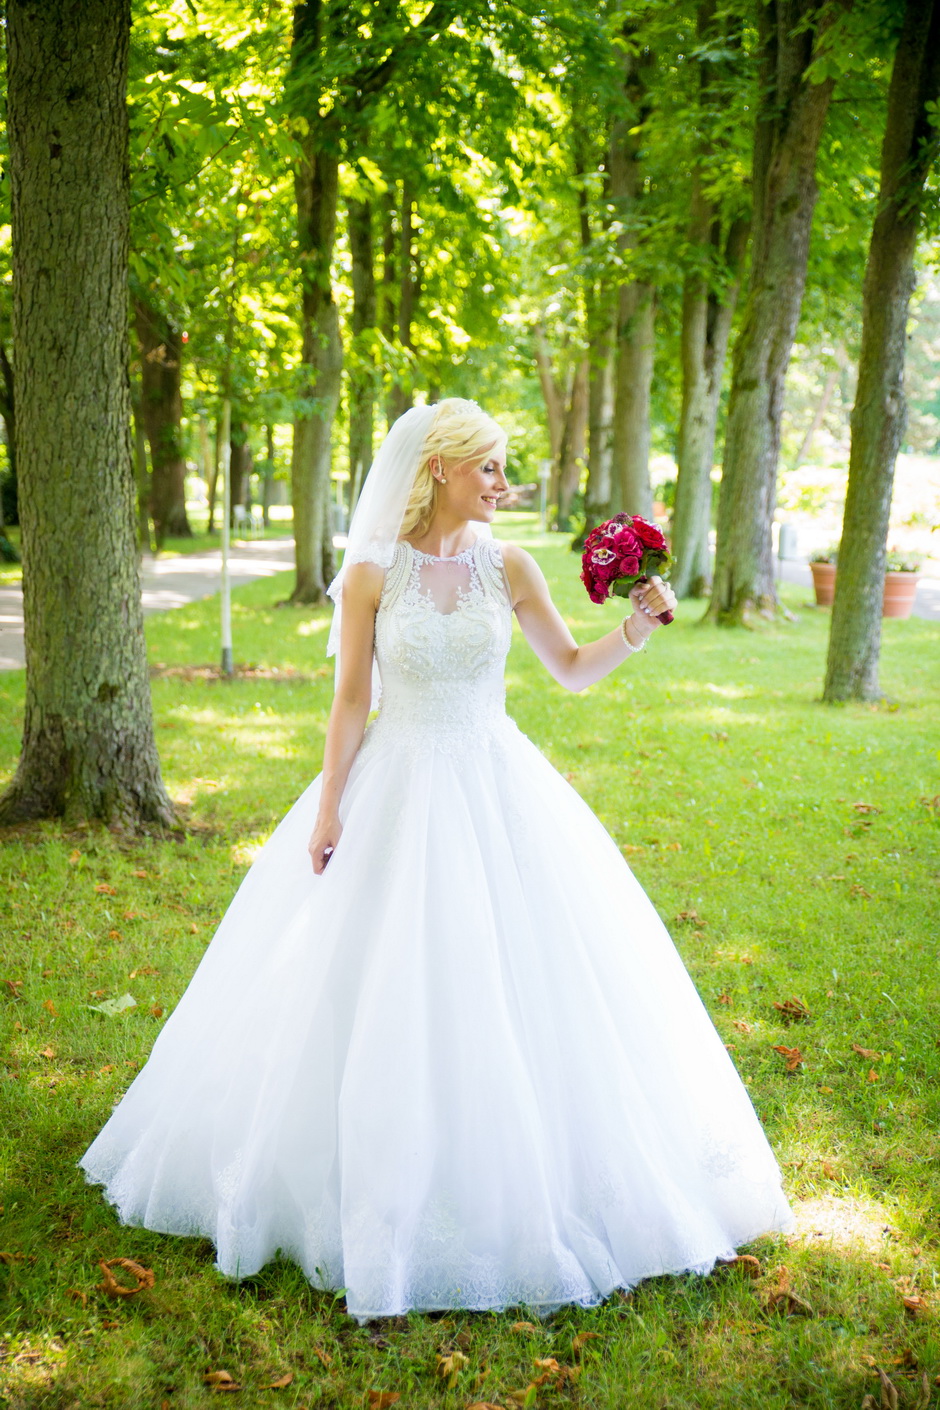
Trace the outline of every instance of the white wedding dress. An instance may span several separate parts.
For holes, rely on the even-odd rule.
[[[511,612],[498,541],[483,538],[454,559],[433,559],[399,542],[376,619],[376,652],[383,683],[382,703],[355,759],[341,803],[342,838],[322,877],[314,877],[306,847],[318,808],[318,778],[285,816],[244,878],[188,988],[155,1042],[150,1059],[80,1162],[88,1180],[101,1183],[123,1222],[169,1233],[209,1237],[224,1275],[250,1276],[281,1250],[320,1288],[345,1289],[348,1311],[360,1320],[414,1309],[527,1307],[543,1313],[569,1301],[589,1305],[652,1274],[709,1269],[755,1235],[792,1226],[780,1174],[751,1103],[658,915],[598,819],[505,713],[504,664],[511,637]]]

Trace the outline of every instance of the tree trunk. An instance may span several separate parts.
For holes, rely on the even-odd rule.
[[[142,553],[151,551],[149,506],[151,490],[147,456],[147,440],[139,410],[135,405],[133,409],[134,463],[136,499],[138,549]]]
[[[402,184],[402,196],[399,225],[400,231],[400,242],[398,260],[399,282],[397,339],[403,358],[407,360],[408,370],[396,379],[391,395],[392,419],[396,419],[413,405],[413,338],[412,329],[418,289],[413,246],[414,240],[414,194],[407,177]]]
[[[237,505],[247,509],[251,508],[251,475],[253,471],[253,456],[248,436],[248,426],[242,423],[234,427],[230,443],[230,477],[232,510]],[[230,527],[235,526],[233,517]]]
[[[349,462],[348,507],[350,516],[354,510],[364,478],[372,462],[374,437],[374,413],[377,373],[374,350],[377,304],[374,258],[374,227],[372,202],[351,200],[347,202],[348,229],[352,269],[353,303],[348,378],[349,420]]]
[[[129,0],[61,0],[50,6],[31,0],[9,0],[6,9],[14,286],[13,325],[24,558],[24,603],[27,692],[22,753],[15,777],[0,802],[0,822],[56,816],[127,823],[174,823],[173,810],[162,783],[154,737],[137,564],[127,329],[128,235],[128,148],[126,92],[130,18]]]
[[[340,134],[330,116],[321,117],[315,62],[321,41],[319,5],[301,2],[295,5],[291,81],[295,112],[306,119],[307,133],[301,139],[302,153],[295,168],[295,192],[298,222],[298,246],[302,275],[301,314],[302,362],[307,376],[303,394],[308,406],[295,416],[291,469],[296,567],[292,603],[321,603],[334,573],[330,482],[333,422],[339,403],[343,357],[337,308],[333,297],[331,269],[337,219]]]
[[[839,346],[836,351],[836,365],[830,368],[811,422],[805,433],[793,462],[793,468],[797,468],[805,462],[817,433],[822,426],[836,388],[846,367],[846,356],[843,348]]]
[[[262,487],[262,519],[265,530],[269,527],[270,519],[270,512],[275,465],[274,426],[268,423],[265,428],[266,442],[266,459]]]
[[[914,262],[918,227],[927,176],[938,152],[938,134],[930,119],[940,94],[940,0],[908,0],[890,83],[886,127],[882,150],[880,191],[863,288],[863,322],[856,397],[852,415],[850,465],[823,698],[828,702],[849,699],[871,700],[879,697],[879,664],[885,555],[895,464],[907,420],[903,382],[908,305],[914,286]]]
[[[613,319],[608,319],[595,329],[590,341],[588,385],[588,475],[585,496],[585,537],[590,530],[609,516],[611,503],[612,437],[613,403],[615,360]]]
[[[140,409],[150,448],[151,470],[151,511],[158,548],[167,537],[189,537],[192,533],[185,509],[185,458],[183,453],[181,375],[182,345],[181,332],[151,304],[138,296],[134,304],[135,324],[140,345],[142,366]]]
[[[649,476],[650,422],[650,396],[653,372],[656,295],[652,285],[635,277],[620,285],[617,296],[615,335],[616,354],[612,438],[613,450],[612,511],[652,516],[652,493]],[[653,58],[647,50],[636,56],[628,45],[624,50],[624,89],[628,112],[613,125],[610,146],[610,194],[624,231],[617,241],[620,255],[629,264],[631,253],[641,246],[636,220],[645,185],[640,154],[644,123],[650,113],[646,77]],[[624,27],[624,38],[632,37],[632,21]]]
[[[837,12],[823,0],[768,0],[757,7],[761,57],[761,96],[755,123],[753,188],[754,200],[752,260],[742,328],[735,343],[718,523],[714,582],[706,619],[722,625],[749,624],[755,611],[771,617],[779,608],[773,576],[772,535],[785,379],[804,290],[811,224],[817,193],[815,174],[816,157],[834,84],[832,76],[813,83],[808,76]]]
[[[212,442],[212,464],[208,467],[209,477],[207,534],[215,533],[215,517],[221,466],[221,449],[222,427],[221,417],[217,417]]]
[[[581,473],[584,462],[588,409],[588,359],[583,357],[575,368],[561,446],[557,528],[562,531],[568,530],[572,502],[579,489]]]
[[[551,351],[542,324],[536,323],[533,330],[534,352],[545,407],[551,460],[554,468],[559,463],[564,429],[564,394],[555,376]]]
[[[709,540],[712,494],[711,479],[718,412],[727,348],[738,290],[738,272],[745,252],[750,224],[744,220],[733,221],[722,246],[722,232],[713,207],[702,195],[700,173],[695,173],[689,243],[709,246],[718,254],[728,277],[720,289],[710,288],[708,279],[700,274],[690,275],[684,286],[681,337],[683,384],[677,460],[678,468],[671,548],[674,564],[671,575],[673,589],[679,597],[706,597],[711,581]]]

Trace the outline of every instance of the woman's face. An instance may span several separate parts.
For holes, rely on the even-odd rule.
[[[506,452],[502,449],[493,451],[482,463],[473,461],[444,465],[441,470],[435,469],[435,474],[443,473],[446,481],[442,488],[447,508],[461,518],[473,521],[493,522],[499,497],[509,489],[505,474]]]

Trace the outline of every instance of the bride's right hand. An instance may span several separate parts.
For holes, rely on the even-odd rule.
[[[318,817],[308,845],[315,875],[321,875],[325,869],[335,848],[338,844],[342,833],[342,827],[338,818],[322,819]]]

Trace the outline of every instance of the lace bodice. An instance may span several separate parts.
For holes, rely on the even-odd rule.
[[[451,558],[435,558],[401,540],[389,569],[376,618],[376,654],[382,681],[380,713],[367,732],[363,749],[393,742],[398,747],[442,748],[449,752],[487,747],[502,729],[514,729],[505,712],[504,666],[511,639],[511,607],[499,542],[481,537],[469,548]]]

